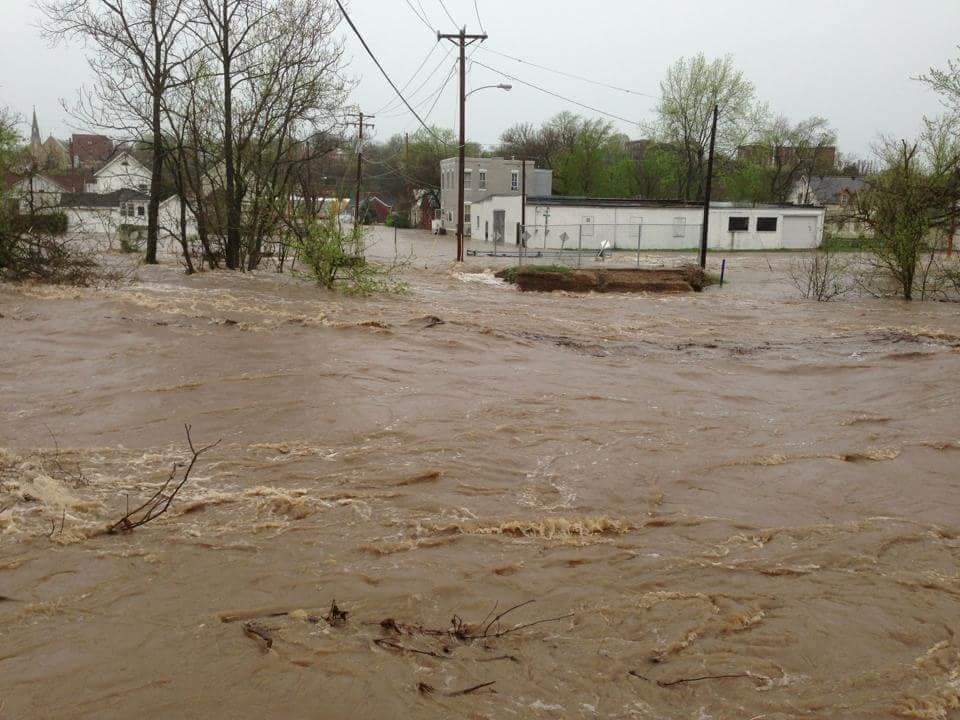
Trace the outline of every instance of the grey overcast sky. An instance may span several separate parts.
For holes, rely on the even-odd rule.
[[[424,69],[406,89],[410,101],[425,114],[454,63],[455,53],[450,42],[439,43],[426,25],[453,33],[459,24],[476,33],[479,17],[490,38],[473,59],[554,92],[633,121],[650,120],[664,69],[677,58],[703,52],[710,58],[730,54],[772,110],[796,120],[815,114],[827,117],[838,133],[840,151],[866,157],[879,134],[910,137],[917,133],[923,115],[942,112],[936,96],[911,78],[960,54],[960,0],[806,0],[802,2],[781,0],[597,0],[587,3],[564,0],[475,0],[427,0],[351,0],[347,10],[397,84],[403,86],[429,53]],[[31,0],[0,0],[0,102],[27,118],[35,104],[43,134],[67,135],[72,125],[60,107],[60,99],[75,99],[77,88],[90,79],[80,46],[50,48],[37,29],[39,16]],[[522,121],[538,123],[565,109],[595,117],[593,113],[473,65],[469,68],[468,87],[512,81],[513,91],[485,90],[468,101],[467,137],[489,145],[511,124]],[[417,129],[417,122],[399,103],[345,23],[343,27],[351,75],[357,82],[352,99],[368,113],[377,113],[375,137]],[[429,122],[453,128],[456,114],[456,79],[453,75],[429,116]],[[492,51],[652,96],[646,97],[586,83],[505,58]],[[642,134],[637,125],[615,120],[617,127],[635,139]],[[427,20],[419,19],[410,5]]]

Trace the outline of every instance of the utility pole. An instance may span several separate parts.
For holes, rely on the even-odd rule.
[[[438,40],[447,39],[459,46],[460,81],[459,114],[460,119],[459,126],[458,198],[457,243],[457,262],[462,262],[464,258],[464,207],[465,199],[464,192],[465,148],[466,138],[465,129],[466,85],[465,48],[477,41],[481,42],[487,39],[487,34],[467,34],[465,28],[461,28],[458,34],[445,34],[437,33]]]
[[[521,175],[522,179],[521,186],[521,228],[522,226],[521,240],[524,247],[526,246],[526,241],[525,237],[526,231],[526,198],[527,194],[526,185],[526,159],[521,157]]]
[[[357,162],[354,217],[354,226],[360,225],[360,200],[362,176],[362,163],[363,133],[365,128],[374,128],[372,124],[365,121],[376,116],[364,115],[363,111],[357,111],[357,121],[351,121],[345,124],[358,127]]]
[[[699,264],[701,268],[706,268],[706,262],[708,239],[709,218],[712,184],[714,155],[716,134],[718,117],[718,105],[715,105],[713,113],[712,126],[710,141],[704,199],[703,218],[699,259]]]

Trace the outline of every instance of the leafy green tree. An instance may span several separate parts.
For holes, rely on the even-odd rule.
[[[660,83],[661,95],[656,111],[656,121],[648,128],[657,140],[674,148],[681,162],[682,171],[677,178],[676,196],[684,200],[698,200],[702,198],[708,149],[714,106],[719,106],[717,148],[719,153],[730,155],[757,128],[767,109],[756,102],[754,85],[735,67],[730,56],[709,61],[702,53],[692,58],[681,58],[668,68],[665,79]]]

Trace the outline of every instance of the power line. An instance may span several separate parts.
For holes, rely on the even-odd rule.
[[[486,32],[481,19],[478,7],[478,0],[474,0],[474,7],[476,15],[481,32],[485,34]]]
[[[640,125],[638,121],[628,119],[623,117],[580,102],[551,91],[487,65],[477,60],[473,60],[474,63],[494,72],[504,77],[528,86],[539,91],[578,106],[624,122],[633,125]]]
[[[574,79],[593,84],[598,86],[623,92],[634,95],[653,98],[653,95],[623,87],[610,84],[579,75],[574,74],[541,65],[483,46],[483,50],[505,58],[543,70]]]
[[[449,47],[446,52],[439,62],[430,73],[426,75],[420,84],[409,94],[412,101],[435,75],[438,73],[453,51],[453,47]],[[414,104],[416,107],[420,108],[426,99],[422,98]],[[392,113],[396,106],[396,99],[390,103],[389,109]],[[432,97],[433,92],[424,97],[428,98]]]
[[[449,11],[444,1],[445,0],[439,0],[440,4],[447,16],[454,25],[455,26],[459,26]]]
[[[429,20],[414,7],[410,0],[405,0],[405,3],[416,16],[432,33],[436,33],[436,29],[430,24]]]
[[[344,8],[341,0],[335,0],[342,14],[360,41],[366,51],[390,85],[411,112],[425,129],[439,141],[446,145],[450,144],[435,134],[433,130],[427,125],[402,94],[381,64]]]
[[[405,91],[423,68],[434,52],[440,43],[436,43],[431,46],[429,51],[420,64],[401,89],[401,91]],[[395,99],[389,101],[382,107],[374,112],[378,114],[388,109],[392,110],[397,100]]]
[[[452,65],[442,84],[437,90],[433,91],[413,105],[418,109],[422,109],[426,104],[432,100],[433,102],[429,109],[423,116],[425,120],[429,118],[439,99],[449,82],[456,68],[456,61]],[[406,114],[405,112],[400,112],[381,116],[384,118],[392,118],[399,117]]]

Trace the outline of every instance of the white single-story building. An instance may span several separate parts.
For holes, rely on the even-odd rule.
[[[603,245],[610,249],[635,250],[639,247],[646,250],[678,250],[699,248],[703,215],[702,204],[671,201],[650,201],[634,199],[550,196],[526,198],[526,247],[531,248],[596,250]],[[749,250],[799,249],[818,247],[823,238],[824,208],[806,205],[741,205],[723,202],[713,202],[710,209],[708,245],[712,249]],[[472,204],[473,239],[514,245],[518,243],[522,210],[522,197],[511,195],[494,195]]]
[[[135,190],[123,189],[104,194],[96,193],[62,193],[60,210],[67,216],[68,231],[81,234],[112,234],[121,225],[147,225],[147,207],[149,195]]]

